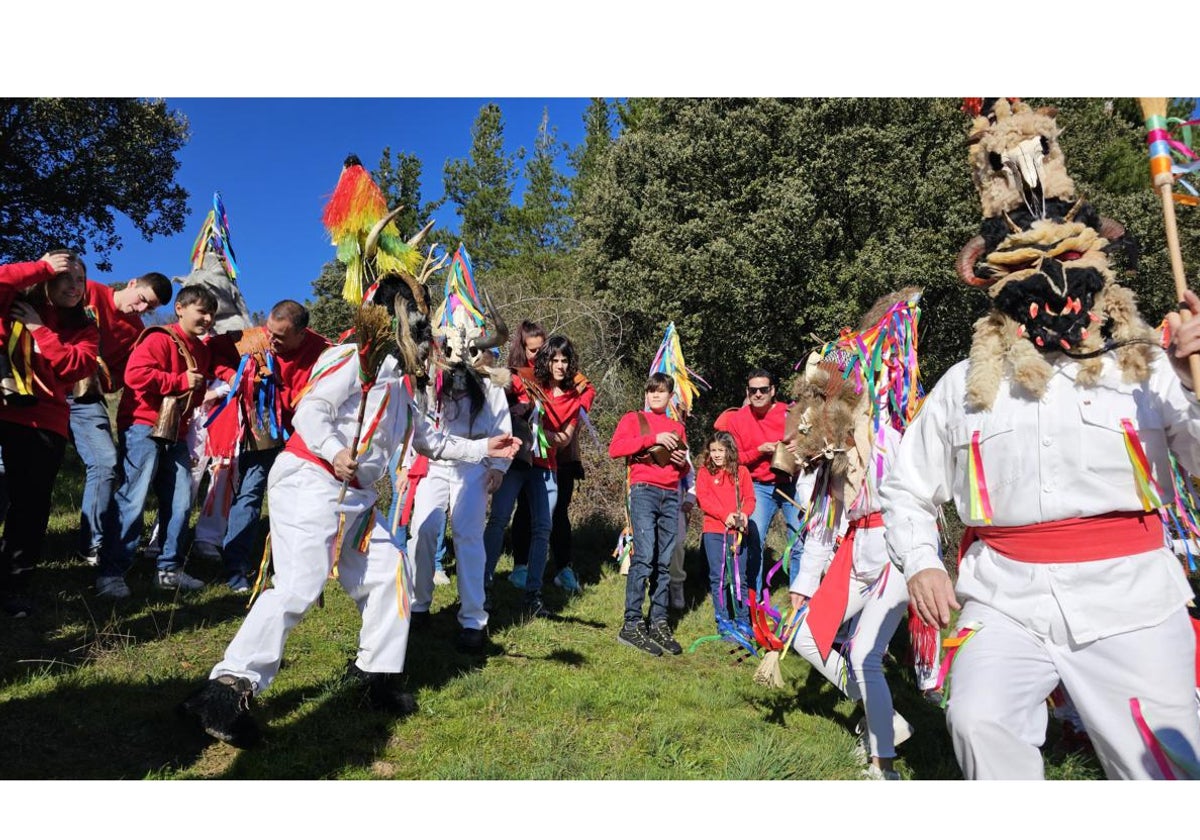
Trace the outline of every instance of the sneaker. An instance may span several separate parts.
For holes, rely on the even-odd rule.
[[[516,566],[510,574],[508,580],[516,589],[524,589],[525,587],[527,572],[527,566],[526,565]]]
[[[578,593],[582,591],[581,586],[575,574],[571,568],[567,567],[556,574],[553,580],[554,584],[570,593]]]
[[[161,590],[168,590],[177,589],[185,591],[194,591],[204,588],[205,583],[189,575],[181,569],[159,569],[156,574],[155,587]]]
[[[244,748],[255,744],[259,737],[259,728],[250,713],[254,685],[247,678],[223,675],[209,681],[176,708],[180,715],[194,719],[207,734],[216,739],[239,748]]]
[[[853,750],[854,756],[860,761],[865,763],[869,761],[870,755],[869,736],[866,730],[866,720],[864,716],[855,726],[855,733],[858,737],[856,745]],[[894,737],[893,746],[897,747],[909,739],[913,733],[913,728],[898,711],[894,711],[893,718]]]
[[[435,586],[443,586],[448,585],[452,582],[444,570],[439,569],[435,571],[433,578],[433,582]]]
[[[683,650],[681,645],[672,636],[670,625],[664,620],[649,623],[648,630],[648,637],[665,651],[675,655],[682,654]]]
[[[672,582],[669,586],[669,604],[672,609],[683,610],[686,606],[683,583],[678,583]]]
[[[483,653],[486,636],[484,629],[474,628],[464,628],[460,629],[456,639],[455,645],[457,650],[462,653],[475,655]]]
[[[0,598],[0,612],[7,617],[15,619],[27,618],[31,616],[33,612],[33,606],[29,600],[19,595],[7,595]]]
[[[110,576],[108,577],[99,577],[96,582],[96,592],[98,597],[114,599],[122,599],[130,597],[131,592],[123,577],[117,576]]]
[[[241,573],[236,573],[229,578],[227,582],[228,587],[236,594],[241,594],[248,593],[252,588],[247,576]]]
[[[91,567],[97,567],[99,564],[99,547],[93,547],[85,551],[78,551],[74,554],[75,559]]]
[[[391,713],[402,717],[416,713],[418,707],[412,694],[402,690],[398,674],[369,672],[362,671],[353,660],[348,665],[345,677],[347,683],[363,687],[365,691],[365,699],[372,708],[378,711]]]
[[[884,770],[873,764],[869,764],[862,772],[862,776],[867,779],[874,780],[901,780],[900,774],[894,770]]]
[[[198,541],[193,544],[190,554],[194,557],[206,561],[222,561],[222,556],[221,549],[217,546],[208,542]]]
[[[646,633],[642,621],[624,623],[618,634],[618,642],[643,651],[653,656],[662,656],[663,652],[662,648],[651,639]]]

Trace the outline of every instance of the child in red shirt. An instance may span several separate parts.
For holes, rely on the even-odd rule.
[[[732,435],[724,430],[712,433],[706,444],[704,465],[696,477],[695,488],[697,503],[704,514],[702,542],[709,565],[710,588],[718,631],[724,634],[738,631],[730,625],[731,613],[742,633],[754,638],[749,626],[745,545],[743,541],[755,503],[755,493],[748,468],[739,462],[738,451]]]
[[[629,412],[619,422],[609,447],[610,458],[626,457],[630,465],[630,515],[633,532],[633,550],[627,579],[624,623],[617,637],[620,642],[659,657],[665,650],[678,656],[683,649],[673,637],[667,620],[668,606],[669,564],[679,532],[679,481],[689,469],[686,448],[686,434],[683,424],[667,416],[666,408],[674,388],[674,380],[665,374],[655,372],[646,381],[645,391],[650,410]],[[649,620],[643,625],[642,607],[648,581],[650,594]]]

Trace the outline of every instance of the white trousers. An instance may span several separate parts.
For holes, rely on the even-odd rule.
[[[337,526],[337,499],[341,485],[319,467],[285,452],[279,455],[269,475],[271,545],[275,572],[272,587],[261,593],[210,678],[228,674],[249,678],[260,692],[266,689],[277,674],[288,634],[320,596],[330,573]],[[404,559],[403,546],[392,540],[381,515],[375,515],[367,554],[359,553],[352,538],[359,516],[370,516],[375,493],[349,488],[343,508],[347,510],[346,536],[338,563],[339,582],[357,606],[362,618],[356,665],[367,673],[400,673],[404,668],[410,622],[399,615],[397,574]],[[411,564],[405,570],[411,581]]]
[[[430,461],[428,474],[418,483],[414,500],[408,548],[414,564],[413,612],[429,612],[433,597],[434,558],[439,538],[443,532],[448,510],[452,528],[456,562],[456,581],[460,603],[458,621],[463,628],[480,629],[487,627],[488,614],[484,608],[485,593],[484,586],[486,555],[483,539],[488,499],[486,488],[487,465],[455,461],[448,463]]]
[[[1046,698],[1061,681],[1075,705],[1108,778],[1162,778],[1135,725],[1129,699],[1138,698],[1146,721],[1164,745],[1195,762],[1200,745],[1200,721],[1197,717],[1194,667],[1195,639],[1185,607],[1180,609],[1158,625],[1115,635],[1080,645],[1071,642],[1060,615],[1050,620],[1050,633],[1044,638],[992,608],[970,599],[964,606],[958,626],[974,620],[983,625],[958,653],[951,667],[947,721],[958,762],[965,776],[972,779],[1043,779],[1044,767],[1040,748],[1045,738],[1048,716]]]
[[[858,617],[851,629],[846,656],[834,647],[826,660],[822,660],[807,621],[803,621],[793,641],[793,648],[830,681],[852,699],[863,701],[871,757],[895,758],[892,696],[884,675],[883,658],[889,644],[906,612],[908,596],[903,574],[888,562],[875,579],[865,580],[852,574],[846,611],[842,623]],[[885,551],[883,527],[857,531],[854,549],[856,560],[861,552],[868,557]]]

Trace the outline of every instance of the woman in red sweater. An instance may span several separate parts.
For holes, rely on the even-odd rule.
[[[0,550],[0,611],[12,617],[27,617],[32,607],[23,593],[28,589],[28,572],[37,566],[49,519],[52,489],[63,459],[69,434],[69,409],[66,398],[70,386],[96,371],[100,334],[83,309],[86,274],[84,263],[68,250],[51,251],[38,262],[0,265],[0,346],[13,348],[9,359],[19,393],[6,393],[0,412],[0,456],[3,460],[10,498]]]
[[[697,503],[703,512],[703,545],[709,566],[710,588],[718,631],[723,634],[738,632],[752,639],[753,635],[749,625],[746,562],[746,551],[743,543],[750,515],[754,511],[756,499],[750,473],[745,465],[740,464],[736,444],[731,433],[717,430],[706,442],[704,462],[696,477],[695,488]],[[737,626],[730,626],[731,615]]]

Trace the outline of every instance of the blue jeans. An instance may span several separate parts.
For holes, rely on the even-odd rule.
[[[795,480],[787,484],[762,483],[753,481],[756,500],[755,508],[751,516],[746,538],[748,560],[747,565],[747,584],[761,595],[765,587],[764,576],[770,570],[763,567],[763,551],[770,524],[777,512],[782,512],[787,526],[787,539],[798,534],[792,546],[789,564],[789,582],[793,582],[799,571],[800,559],[803,553],[804,534],[800,529],[800,511],[775,491],[776,487],[794,500],[796,492]]]
[[[630,492],[630,512],[633,535],[633,550],[627,577],[624,619],[625,623],[640,622],[648,582],[650,597],[649,618],[651,622],[668,619],[669,566],[679,531],[679,492],[677,488],[665,489],[646,484],[639,483],[632,486]]]
[[[117,461],[117,450],[113,438],[106,400],[80,403],[69,397],[70,419],[70,430],[75,448],[85,468],[85,481],[82,493],[78,550],[86,554],[99,549],[103,530],[101,520],[112,499]]]
[[[118,450],[123,479],[104,514],[99,577],[124,576],[133,564],[142,532],[145,503],[152,483],[160,502],[160,510],[170,510],[170,515],[165,524],[165,540],[157,565],[160,570],[181,567],[182,546],[190,512],[190,455],[186,439],[169,444],[150,438],[150,425],[136,424],[118,433]]]
[[[557,485],[553,471],[535,466],[523,468],[514,465],[505,475],[500,487],[492,497],[490,514],[484,533],[484,543],[486,555],[485,582],[490,586],[501,551],[504,530],[510,519],[521,491],[526,490],[531,512],[531,534],[525,590],[527,599],[540,593],[548,554],[553,511],[557,500]]]
[[[725,586],[721,585],[722,573],[726,566],[729,544],[733,539],[733,535],[705,532],[703,536],[702,543],[708,563],[710,588],[715,616],[717,620],[732,618],[739,621],[749,621],[749,597],[747,589],[747,575],[746,562],[748,554],[744,538],[737,553],[736,562],[739,580],[735,583],[732,579],[733,570],[732,566],[727,570]],[[720,606],[724,598],[724,607]]]
[[[250,553],[257,533],[270,470],[282,448],[261,451],[245,450],[238,457],[239,481],[236,494],[231,504],[222,554],[226,575],[230,577],[247,574],[250,568]]]

